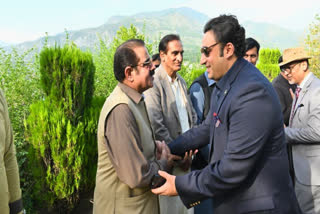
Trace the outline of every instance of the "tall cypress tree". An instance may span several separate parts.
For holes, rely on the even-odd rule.
[[[95,67],[90,53],[82,51],[73,44],[67,44],[63,47],[56,46],[50,48],[46,47],[40,54],[40,63],[41,85],[45,95],[44,99],[31,105],[30,110],[30,114],[26,121],[26,138],[30,144],[29,161],[32,167],[34,178],[36,182],[33,188],[33,195],[35,200],[50,207],[54,206],[65,212],[72,209],[79,198],[79,194],[80,190],[94,187],[96,167],[96,155],[97,151],[96,140],[96,126],[99,112],[100,104],[92,103],[92,99],[94,88],[94,81]]]

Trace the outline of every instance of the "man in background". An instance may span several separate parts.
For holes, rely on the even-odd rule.
[[[292,97],[290,90],[290,88],[293,94],[295,92],[296,84],[290,84],[287,77],[284,72],[283,67],[280,67],[280,72],[278,76],[272,81],[272,84],[278,95],[280,101],[282,113],[283,115],[284,123],[287,127],[289,124],[289,120],[292,103],[293,98]],[[280,56],[278,62],[279,64],[282,63],[282,56]]]
[[[161,61],[159,53],[152,55],[152,62],[156,69],[157,68],[160,66]]]
[[[257,62],[259,57],[259,53],[260,45],[255,39],[251,38],[247,38],[245,41],[245,52],[244,59],[245,59],[254,65],[256,65]]]
[[[1,90],[0,91],[0,213],[7,214],[11,214],[22,213],[23,206],[22,204],[20,184],[19,175],[19,171],[16,156],[12,130],[9,117],[8,108],[5,98]]]
[[[196,122],[196,115],[193,109],[191,101],[187,93],[187,86],[185,80],[177,73],[181,68],[183,60],[183,47],[179,36],[174,34],[169,34],[162,38],[159,44],[159,51],[161,60],[161,64],[156,71],[154,77],[154,86],[144,93],[148,112],[155,135],[156,140],[163,141],[169,143],[177,137],[192,127]],[[187,213],[187,209],[182,204],[178,197],[174,197],[160,196],[160,208],[161,214],[182,214]],[[176,166],[173,170],[173,174],[179,175],[185,173],[185,171]]]
[[[283,51],[283,62],[279,64],[286,75],[290,84],[297,84],[295,95],[293,100],[291,113],[289,121],[289,127],[285,128],[286,139],[288,144],[292,146],[292,152],[293,164],[295,175],[295,190],[297,198],[303,213],[320,213],[320,170],[319,166],[320,160],[320,80],[310,71],[308,58],[310,58],[303,48],[290,48]]]
[[[204,73],[194,80],[189,89],[190,96],[192,103],[197,115],[197,125],[201,124],[205,119],[210,109],[211,95],[215,85],[215,80],[208,78],[208,71],[205,71]],[[209,151],[209,145],[202,147],[199,151],[194,157],[192,161],[191,170],[199,170],[203,168],[208,165]],[[212,199],[207,199],[197,206],[194,207],[194,214],[212,214],[213,212]]]

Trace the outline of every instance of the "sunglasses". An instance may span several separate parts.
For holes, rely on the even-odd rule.
[[[148,60],[143,63],[139,64],[138,64],[135,66],[132,67],[142,66],[141,67],[149,69],[152,68],[152,64],[153,65],[151,60],[149,59],[151,58],[147,59]]]
[[[202,47],[200,50],[200,52],[206,56],[207,57],[209,57],[211,51],[213,47],[217,45],[218,44],[220,43],[218,42],[210,46],[206,47]]]

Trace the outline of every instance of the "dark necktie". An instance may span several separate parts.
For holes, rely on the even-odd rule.
[[[289,124],[291,127],[292,123],[293,117],[295,113],[296,104],[299,97],[299,94],[301,90],[301,87],[297,86],[296,90],[295,91],[295,98],[293,106],[290,117],[290,122]]]

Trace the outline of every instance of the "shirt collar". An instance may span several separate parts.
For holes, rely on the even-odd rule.
[[[132,88],[124,84],[119,82],[118,85],[123,92],[132,100],[137,104],[144,99],[142,95],[143,94],[141,94]]]
[[[231,83],[233,81],[240,70],[239,68],[243,66],[247,63],[249,63],[249,62],[241,57],[239,57],[227,72],[220,80],[216,82],[216,87],[221,90],[221,89],[225,88],[226,85]]]
[[[178,82],[178,76],[176,73],[176,77],[173,81],[172,78],[167,74],[166,74],[168,78],[168,80],[171,84],[172,83]]]
[[[301,89],[303,88],[310,77],[311,76],[311,72],[310,71],[308,75],[307,73],[307,75],[303,80],[299,86]]]
[[[213,86],[211,85],[215,84],[215,80],[209,78],[208,76],[208,72],[206,70],[205,72],[205,76],[208,83],[208,86]]]

